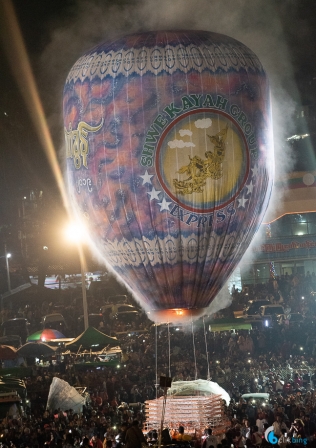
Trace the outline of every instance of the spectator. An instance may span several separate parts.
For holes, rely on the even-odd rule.
[[[286,448],[289,444],[289,438],[286,432],[286,429],[282,428],[281,431],[281,435],[278,441],[278,444],[280,448]]]
[[[103,444],[101,440],[99,439],[98,435],[93,435],[93,436],[90,441],[90,446],[92,446],[94,448],[103,448]]]
[[[132,423],[131,427],[127,430],[125,440],[126,444],[126,448],[141,448],[142,444],[146,444],[147,446],[147,442],[143,434],[143,433],[139,427],[139,422],[135,419]]]
[[[316,431],[316,425],[310,418],[310,414],[305,414],[304,419],[303,417],[304,429],[305,435],[308,439],[310,441],[312,440]]]
[[[281,430],[284,429],[288,432],[289,430],[285,423],[282,419],[282,416],[280,415],[276,415],[276,419],[273,423],[273,429],[275,436],[279,438],[280,437],[282,433]]]
[[[288,432],[289,436],[296,439],[304,439],[305,437],[304,423],[303,422],[301,419],[295,419],[291,426],[290,430]]]
[[[268,423],[265,414],[261,411],[258,413],[258,417],[256,421],[256,425],[258,428],[258,432],[261,434],[265,433],[264,432],[264,424],[267,423]]]
[[[202,447],[203,448],[209,448],[212,446],[215,448],[217,448],[218,442],[216,436],[213,435],[212,432],[213,434],[212,428],[208,428],[207,431],[206,437],[203,442]]]
[[[184,428],[183,426],[179,426],[178,431],[178,435],[177,433],[176,439],[178,442],[187,441],[191,441],[192,439],[191,435],[185,434]]]
[[[262,435],[263,434],[259,433],[258,428],[255,424],[251,429],[250,438],[251,444],[256,447],[257,447],[261,446],[262,442]]]

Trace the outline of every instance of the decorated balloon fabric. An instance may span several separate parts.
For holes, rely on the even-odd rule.
[[[267,207],[272,185],[273,159],[269,89],[266,74],[257,56],[242,43],[223,35],[201,31],[162,31],[134,34],[101,44],[80,58],[71,69],[64,88],[64,120],[69,193],[76,210],[88,226],[95,246],[104,259],[133,291],[144,307],[152,312],[149,316],[156,320],[172,320],[173,316],[199,315],[210,304],[242,257],[259,226]]]

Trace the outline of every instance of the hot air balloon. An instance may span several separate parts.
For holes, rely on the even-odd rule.
[[[271,192],[273,173],[273,149],[269,89],[267,76],[257,56],[243,44],[227,36],[203,31],[160,31],[131,34],[99,45],[81,57],[71,69],[65,83],[63,102],[67,174],[70,198],[76,212],[84,219],[95,247],[106,262],[133,292],[153,320],[164,322],[203,314],[243,256],[258,228],[266,210]]]

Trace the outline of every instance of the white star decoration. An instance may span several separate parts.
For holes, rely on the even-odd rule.
[[[241,207],[245,208],[246,202],[249,200],[244,197],[242,197],[238,199],[238,208]]]
[[[258,173],[258,166],[256,165],[252,168],[250,169],[252,169],[253,177],[256,177]]]
[[[167,202],[165,198],[164,197],[161,203],[158,203],[159,206],[160,204],[161,209],[160,207],[160,211],[167,210],[169,211],[169,207],[172,202]]]
[[[154,186],[153,185],[151,191],[146,191],[150,198],[150,201],[154,200],[154,199],[158,201],[160,199],[159,195],[163,192],[160,190],[156,190]],[[160,201],[162,202],[157,202],[157,203],[160,207],[160,212],[161,212],[165,210],[169,211],[169,208],[172,203],[173,202],[168,202],[165,197]],[[143,182],[142,184],[143,186],[147,184],[152,185],[152,182],[151,178],[155,176],[154,175],[150,175],[146,169],[145,175],[140,175],[141,179],[142,178]]]
[[[252,180],[249,185],[246,185],[247,190],[247,194],[252,193],[254,185],[252,182]]]
[[[147,169],[145,173],[145,174],[140,176],[143,180],[143,185],[147,184],[151,184],[151,179],[153,176],[154,175],[149,175]]]
[[[151,191],[152,192],[147,192],[147,193],[150,197],[150,201],[154,199],[160,200],[159,195],[161,192],[162,191],[155,190],[154,186]]]

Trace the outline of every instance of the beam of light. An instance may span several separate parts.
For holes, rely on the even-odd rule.
[[[69,214],[69,205],[62,173],[46,119],[43,107],[40,99],[23,39],[11,0],[0,0],[0,23],[1,37],[5,51],[13,73],[27,107],[40,141],[52,170],[65,207]]]
[[[14,75],[29,112],[39,138],[53,173],[63,201],[64,206],[70,218],[70,208],[62,173],[46,119],[44,111],[38,92],[27,53],[11,0],[0,0],[0,32],[3,44],[5,50]],[[77,241],[77,244],[81,268],[84,317],[85,329],[88,329],[88,314],[85,285],[84,280],[87,267],[83,249],[81,241]]]

